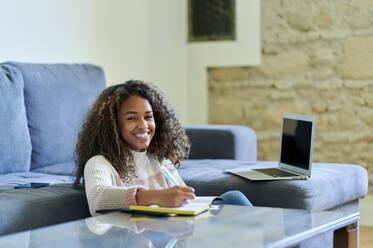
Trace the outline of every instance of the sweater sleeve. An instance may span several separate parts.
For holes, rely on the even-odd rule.
[[[121,181],[118,174],[109,162],[104,160],[94,157],[88,161],[85,167],[84,172],[85,187],[90,213],[94,216],[97,210],[111,209],[128,208],[129,205],[136,205],[136,194],[139,189],[144,189],[144,187],[135,185],[127,187]]]

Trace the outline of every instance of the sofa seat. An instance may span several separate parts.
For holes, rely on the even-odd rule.
[[[21,172],[17,173],[12,173],[0,175],[0,193],[7,190],[12,189],[16,186],[19,185],[32,182],[40,182],[54,184],[71,183],[74,181],[74,177],[70,175],[57,175],[44,173],[32,172]]]
[[[276,166],[278,162],[258,162],[223,160],[185,160],[179,169],[179,173],[187,185],[194,187],[197,195],[219,195],[230,190],[239,190],[245,194],[254,206],[264,206],[288,208],[296,208],[314,210],[326,210],[345,205],[358,199],[365,196],[367,192],[368,179],[366,170],[361,166],[349,164],[313,163],[312,168],[311,178],[307,180],[288,180],[266,181],[252,181],[224,172],[224,169],[248,166],[251,168],[263,168]]]
[[[43,167],[31,170],[32,172],[36,172],[49,174],[56,175],[64,175],[66,176],[71,175],[75,175],[76,170],[77,168],[74,162],[73,161],[69,161],[69,162],[53,164],[54,165],[50,165]]]
[[[0,193],[0,235],[16,232],[64,222],[79,219],[90,216],[87,202],[84,190],[79,190],[73,189],[71,183],[55,184],[49,186],[36,189],[14,189],[10,188],[6,190],[3,189]],[[38,173],[33,173],[38,181],[42,179],[46,179],[46,177],[35,176]],[[55,178],[48,181],[52,183],[59,180]],[[68,179],[61,177],[60,182]],[[15,179],[23,178],[14,176]],[[47,175],[52,178],[54,176]]]
[[[75,177],[71,175],[62,175],[34,172],[21,172],[19,173],[12,173],[0,175],[0,235],[36,228],[82,218],[90,216],[84,190],[79,190],[73,189],[72,185]],[[50,183],[50,186],[34,189],[14,189],[15,186],[32,182],[41,182]],[[52,165],[49,169],[55,168]]]

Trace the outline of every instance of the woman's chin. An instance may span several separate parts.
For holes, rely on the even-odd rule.
[[[138,152],[142,152],[146,151],[149,146],[150,145],[141,145],[143,146],[130,147],[131,150]]]

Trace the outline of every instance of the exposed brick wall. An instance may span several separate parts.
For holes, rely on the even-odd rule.
[[[250,126],[257,132],[258,142],[258,160],[278,160],[278,153],[281,113],[286,112],[316,116],[316,128],[313,161],[353,163],[361,165],[368,169],[370,180],[373,184],[373,1],[359,0],[262,0],[261,26],[262,38],[262,62],[260,67],[211,68],[208,70],[209,78],[209,122],[220,124],[238,124]]]

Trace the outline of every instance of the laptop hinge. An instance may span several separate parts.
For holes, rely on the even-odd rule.
[[[281,170],[283,170],[287,172],[289,172],[295,174],[299,176],[303,176],[308,177],[307,175],[301,174],[298,172],[293,171],[285,168],[283,167],[281,167]]]

